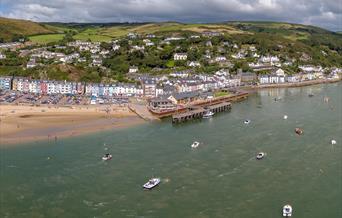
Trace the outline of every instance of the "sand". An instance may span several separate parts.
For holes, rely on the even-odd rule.
[[[47,106],[9,105],[0,105],[0,146],[42,140],[53,140],[65,137],[75,136],[98,131],[116,128],[122,128],[143,123],[144,121],[129,110],[127,106],[86,106],[64,107]]]

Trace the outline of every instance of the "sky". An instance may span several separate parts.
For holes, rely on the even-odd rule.
[[[42,22],[149,22],[174,21],[192,23],[204,23],[230,21],[276,21],[305,24],[318,26],[335,31],[342,31],[342,0],[0,0],[0,16],[4,17],[25,19]]]

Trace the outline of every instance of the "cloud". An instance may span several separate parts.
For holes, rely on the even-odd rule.
[[[40,0],[1,0],[5,8],[0,8],[0,16],[27,19],[44,22],[54,21],[65,22],[135,22],[158,21],[202,22],[213,22],[233,20],[262,20],[279,21],[308,24],[320,26],[334,30],[341,30],[342,3],[338,0],[241,0],[56,0],[52,1]]]

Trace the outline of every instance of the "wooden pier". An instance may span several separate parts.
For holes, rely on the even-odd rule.
[[[201,107],[196,107],[188,108],[190,109],[186,112],[181,113],[172,115],[172,123],[180,123],[185,122],[191,120],[198,119],[202,119],[205,112],[207,111],[211,111],[215,113],[217,113],[229,110],[231,109],[231,103],[229,102],[222,102],[222,103],[214,105],[209,106],[205,108]]]

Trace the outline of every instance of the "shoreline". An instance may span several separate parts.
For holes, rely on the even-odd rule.
[[[277,88],[292,88],[309,86],[314,85],[330,83],[336,83],[342,81],[342,78],[337,78],[339,79],[329,79],[331,80],[324,79],[314,80],[301,82],[293,83],[274,84],[270,84],[260,85],[249,86],[241,87],[241,89],[246,90],[253,90],[255,91],[260,89]]]
[[[115,105],[111,106],[106,105],[66,106],[49,106],[19,105],[9,104],[7,105],[0,105],[0,147],[2,147],[29,142],[40,141],[52,141],[56,139],[83,135],[113,129],[122,129],[148,122],[136,114],[128,105],[122,106]],[[342,78],[329,80],[325,79],[295,83],[277,84],[271,84],[255,86],[249,86],[241,87],[242,90],[249,91],[256,91],[260,89],[301,87],[327,83],[334,83],[342,81]]]
[[[57,107],[18,105],[0,105],[0,147],[10,146],[10,145],[36,141],[51,140],[76,136],[112,129],[120,129],[138,125],[144,123],[145,121],[130,111],[127,106],[98,106],[94,107],[90,106],[72,107]]]

